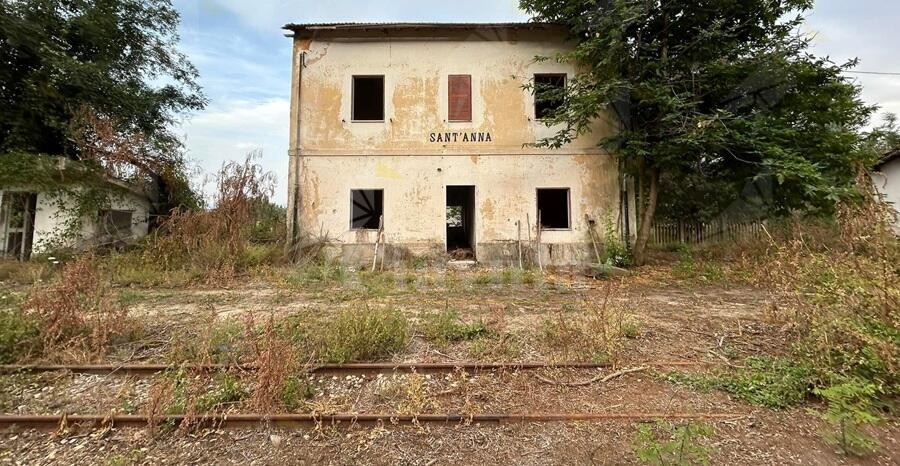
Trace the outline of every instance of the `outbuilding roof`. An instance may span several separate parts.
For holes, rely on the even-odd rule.
[[[875,165],[875,170],[878,170],[889,163],[899,158],[900,158],[900,149],[896,149],[889,152],[878,161]]]

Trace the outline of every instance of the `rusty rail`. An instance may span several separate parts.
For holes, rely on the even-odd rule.
[[[446,372],[460,370],[471,372],[548,369],[595,369],[612,367],[612,364],[586,363],[552,363],[526,362],[522,363],[368,363],[342,364],[325,364],[313,366],[307,369],[309,373],[383,372]],[[251,364],[194,364],[176,365],[154,364],[49,365],[0,365],[0,373],[24,372],[29,373],[68,371],[75,373],[94,374],[150,375],[180,368],[191,371],[204,372],[211,372],[231,370],[244,371],[256,371],[258,366]],[[658,367],[703,367],[719,365],[713,362],[676,361],[643,362],[639,365]]]
[[[270,415],[248,414],[187,416],[179,415],[156,416],[134,415],[0,415],[0,429],[16,428],[54,429],[73,426],[90,427],[140,427],[155,424],[179,425],[189,421],[192,426],[224,428],[229,427],[280,426],[285,427],[309,425],[404,424],[429,423],[433,424],[466,423],[492,424],[619,421],[692,420],[726,421],[744,418],[748,414],[734,413],[682,413],[641,412],[635,413],[560,413],[538,414],[433,414],[411,415],[381,414],[335,414],[327,415],[305,414],[274,414]]]

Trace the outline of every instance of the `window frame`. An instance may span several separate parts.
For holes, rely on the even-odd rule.
[[[448,106],[447,121],[451,123],[471,123],[473,120],[473,95],[472,74],[449,74],[447,78],[447,98]],[[468,82],[468,119],[453,119],[451,113],[453,106],[453,98],[451,82],[455,78],[466,78]]]
[[[534,96],[533,109],[534,117],[535,121],[544,121],[548,118],[542,117],[538,114],[538,98],[537,81],[538,77],[562,77],[563,81],[562,85],[565,89],[568,84],[568,73],[562,72],[557,73],[535,73],[533,76],[534,89],[533,98]]]
[[[539,220],[538,223],[538,227],[543,231],[572,231],[573,223],[571,205],[571,187],[551,186],[546,187],[537,187],[535,190],[535,209],[536,219],[538,219],[541,211],[540,206],[540,191],[549,190],[564,190],[566,194],[566,212],[567,226],[563,228],[555,227],[544,227]]]
[[[119,240],[133,239],[135,235],[133,231],[135,224],[135,209],[111,209],[101,209],[98,213],[98,233],[105,236],[112,236]],[[129,220],[127,228],[123,228],[122,231],[116,233],[122,233],[122,236],[114,235],[106,229],[108,216],[112,215],[117,213],[124,213],[129,215]]]
[[[349,203],[350,201],[349,222],[351,231],[377,231],[379,227],[373,228],[358,227],[354,226],[354,192],[361,191],[380,191],[382,194],[381,198],[382,202],[381,210],[382,224],[382,228],[384,228],[385,204],[384,194],[385,190],[384,188],[350,188],[350,196]]]
[[[353,123],[384,123],[386,120],[386,82],[385,75],[371,74],[364,75],[351,75],[351,110],[350,121]],[[380,78],[382,83],[382,96],[381,101],[382,105],[382,118],[379,120],[364,120],[356,119],[356,92],[357,78]]]

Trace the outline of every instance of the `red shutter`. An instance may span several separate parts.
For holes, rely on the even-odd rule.
[[[449,121],[472,121],[471,77],[470,75],[450,75],[448,83],[449,107],[448,117]]]

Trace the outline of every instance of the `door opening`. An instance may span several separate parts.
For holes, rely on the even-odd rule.
[[[27,260],[31,256],[34,231],[34,225],[36,210],[36,194],[25,192],[5,192],[2,197],[2,204],[0,204],[0,247],[0,256],[5,256],[20,260]]]
[[[454,260],[475,260],[475,186],[447,186],[446,221],[447,252]]]

